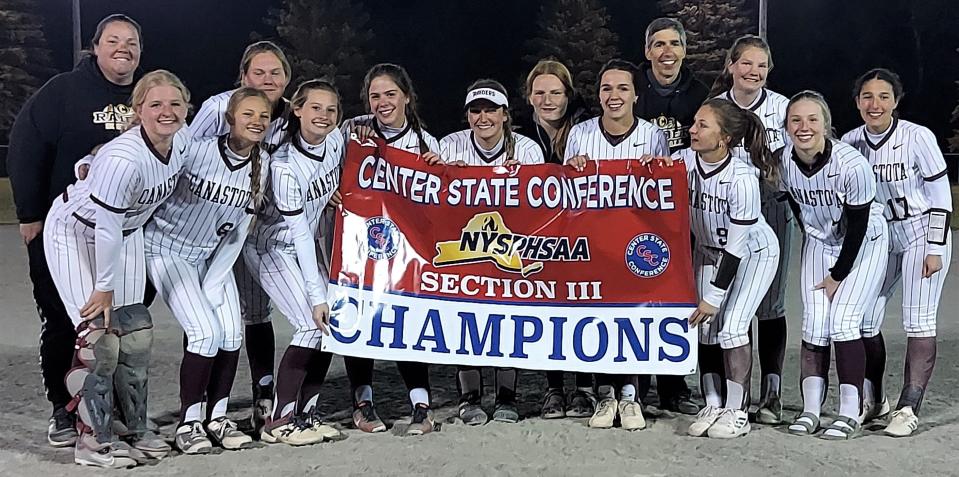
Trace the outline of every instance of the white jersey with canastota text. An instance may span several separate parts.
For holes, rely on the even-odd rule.
[[[346,120],[340,128],[344,138],[349,138],[354,126],[364,126],[373,129],[379,137],[383,138],[388,145],[415,154],[424,154],[428,151],[420,151],[420,139],[426,144],[429,152],[440,153],[440,146],[438,140],[424,130],[419,133],[413,130],[408,120],[403,128],[392,128],[380,124],[371,113]]]
[[[248,246],[252,245],[259,253],[267,253],[277,248],[294,254],[294,239],[283,215],[304,215],[310,232],[316,236],[322,220],[324,211],[332,195],[338,188],[342,170],[342,161],[345,154],[343,135],[335,128],[321,144],[314,146],[304,143],[299,134],[282,144],[272,156],[271,175],[266,196],[267,204],[248,240]]]
[[[225,116],[229,100],[236,90],[229,90],[210,97],[204,101],[189,126],[190,135],[194,140],[212,137],[218,137],[230,132],[230,127]],[[286,118],[288,103],[286,99],[282,99],[279,105],[271,112],[271,121],[263,142],[269,146],[267,152],[272,152],[281,142],[285,134]]]
[[[866,237],[878,236],[883,233],[884,222],[873,218],[881,219],[883,206],[876,200],[876,182],[869,163],[858,150],[842,142],[827,138],[824,152],[817,154],[813,165],[804,165],[796,155],[791,144],[780,150],[781,190],[787,193],[803,231],[808,236],[830,246],[841,247],[845,235],[846,225],[843,219],[843,207],[869,207],[871,216]]]
[[[743,109],[748,110],[757,115],[765,127],[768,146],[770,151],[774,151],[791,142],[785,130],[786,111],[789,100],[784,96],[768,89],[763,88],[757,98],[749,105],[741,105],[734,99],[731,90],[721,94],[716,98],[727,99]]]
[[[746,249],[730,251],[741,259],[750,252],[769,247],[776,238],[765,222],[761,212],[758,171],[755,167],[733,156],[727,157],[722,163],[710,164],[702,160],[696,152],[688,148],[676,152],[672,156],[674,160],[684,160],[687,169],[691,231],[696,238],[695,245],[702,253],[713,260],[717,260],[719,252],[727,248],[730,231],[733,225],[749,227],[745,243]]]
[[[145,227],[145,243],[147,252],[159,255],[172,254],[192,263],[196,263],[209,259],[214,253],[224,237],[240,224],[246,223],[247,215],[253,214],[252,203],[253,190],[251,179],[253,163],[252,156],[241,157],[228,148],[227,135],[198,141],[191,144],[186,154],[184,168],[173,195],[157,209],[151,222]],[[266,177],[269,157],[266,151],[259,150],[260,184],[259,191],[263,191]]]
[[[440,140],[441,156],[446,163],[452,163],[461,160],[470,166],[502,166],[510,158],[505,146],[505,135],[490,151],[483,148],[476,142],[473,131],[468,129],[447,135]],[[515,140],[513,157],[518,163],[526,165],[545,163],[541,148],[531,138],[515,133],[510,133]]]
[[[64,197],[68,198],[64,214],[73,216],[82,223],[95,228],[97,208],[101,207],[117,214],[123,214],[122,231],[127,232],[140,228],[149,220],[153,213],[174,191],[190,141],[185,129],[181,129],[175,134],[169,152],[164,156],[157,151],[140,125],[127,131],[101,148],[92,161],[88,179],[79,181],[67,189]]]
[[[911,122],[894,118],[889,130],[884,134],[877,137],[870,134],[864,125],[845,134],[842,140],[856,148],[869,160],[877,182],[876,200],[884,206],[884,218],[890,222],[897,222],[920,216],[928,211],[932,206],[924,188],[924,183],[936,180],[947,175],[947,166],[933,134],[929,129]],[[920,235],[925,236],[924,229]]]
[[[616,136],[609,134],[602,126],[601,117],[596,117],[577,124],[572,127],[567,140],[564,162],[577,155],[585,155],[594,160],[631,159],[637,159],[646,154],[661,156],[669,156],[669,151],[668,143],[662,130],[651,123],[636,117],[632,128],[624,134]]]

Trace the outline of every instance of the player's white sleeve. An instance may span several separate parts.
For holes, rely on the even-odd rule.
[[[439,143],[436,138],[432,136],[424,131],[421,132],[424,141],[431,152],[438,154],[442,151]]]
[[[252,214],[246,214],[228,234],[222,238],[212,256],[205,276],[201,288],[211,305],[216,308],[223,304],[226,294],[225,288],[227,281],[232,275],[234,265],[241,253],[248,234],[253,216]]]
[[[80,171],[82,166],[87,166],[87,171],[89,174],[89,168],[92,164],[92,161],[95,155],[89,154],[79,160],[74,166],[75,177],[79,180],[83,180]]]
[[[652,139],[653,143],[652,152],[653,155],[659,157],[667,157],[670,155],[668,141],[663,131],[659,128],[655,128],[656,130],[653,134]]]
[[[274,164],[272,175],[272,182],[276,206],[290,230],[291,237],[312,307],[326,302],[326,279],[321,273],[316,252],[316,238],[303,212],[304,204],[300,183],[289,169],[278,164]]]
[[[546,163],[541,149],[537,146],[535,147],[523,147],[524,150],[519,152],[522,156],[519,162],[522,164],[532,165],[535,164],[541,164]],[[533,143],[528,143],[531,145]]]
[[[935,138],[934,134],[928,129],[924,127],[917,127],[914,139],[917,153],[915,157],[916,164],[922,177],[928,181],[937,176],[946,174],[947,168],[945,160]]]
[[[348,141],[355,125],[354,117],[343,121],[340,127],[340,131],[343,136]]]
[[[726,244],[720,256],[720,260],[714,276],[703,292],[703,300],[716,307],[720,307],[732,282],[738,272],[739,262],[749,254],[748,245],[749,230],[756,224],[761,213],[759,183],[752,178],[738,177],[733,182],[728,199],[728,211],[730,218],[727,230]]]
[[[875,176],[867,160],[856,151],[857,157],[849,163],[848,167],[843,168],[843,191],[845,194],[845,204],[849,206],[861,206],[870,203],[875,199],[876,191],[876,185]]]
[[[190,124],[188,128],[188,134],[191,139],[194,140],[215,136],[219,129],[220,122],[222,119],[222,114],[216,106],[212,98],[203,102],[199,110]]]
[[[104,292],[113,290],[117,288],[115,268],[120,264],[123,246],[122,225],[125,214],[115,212],[103,207],[97,207],[95,215],[96,226],[95,233],[96,277],[95,290]]]
[[[573,127],[568,135],[563,161],[564,163],[573,157],[580,154],[580,128]]]

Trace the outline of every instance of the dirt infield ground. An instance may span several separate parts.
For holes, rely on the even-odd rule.
[[[537,417],[539,397],[545,383],[541,372],[524,372],[521,377],[521,410],[527,418],[515,425],[493,423],[478,429],[451,422],[456,391],[451,367],[435,367],[433,372],[435,403],[443,429],[421,438],[406,438],[387,433],[367,436],[349,428],[347,441],[298,449],[276,446],[211,456],[175,456],[154,465],[129,471],[130,476],[245,475],[411,475],[539,475],[614,476],[735,475],[740,477],[783,475],[959,475],[959,360],[959,279],[955,253],[940,316],[939,362],[927,397],[918,434],[906,440],[896,440],[869,430],[852,442],[832,442],[788,435],[783,429],[757,425],[749,436],[731,441],[689,438],[684,431],[692,419],[649,409],[649,429],[638,432],[587,429],[584,420],[545,421]],[[44,435],[50,410],[43,396],[37,356],[38,322],[27,277],[26,256],[15,226],[0,227],[0,295],[0,475],[118,475],[119,471],[82,470],[72,463],[72,451],[49,448]],[[179,328],[161,303],[153,307],[157,330],[151,375],[150,414],[164,435],[171,438],[177,410],[177,374],[181,345]],[[380,414],[390,422],[406,414],[406,393],[392,363],[378,363],[374,391]],[[788,299],[790,343],[784,380],[787,417],[797,413],[801,404],[797,388],[800,303],[794,288]],[[886,388],[893,402],[898,393],[905,339],[900,327],[897,296],[884,325],[889,352]],[[320,408],[348,428],[348,386],[341,361],[336,359]],[[249,380],[244,359],[235,385],[234,418],[249,417]],[[280,349],[289,337],[290,329],[283,317],[276,317]],[[826,409],[836,408],[835,376]],[[798,284],[795,253],[789,283]]]

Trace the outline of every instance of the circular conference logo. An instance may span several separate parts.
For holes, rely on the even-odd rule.
[[[396,224],[388,218],[382,217],[374,217],[366,220],[367,232],[368,254],[369,258],[376,260],[383,260],[392,258],[397,253],[399,240],[399,230]]]
[[[625,258],[627,266],[632,273],[642,278],[653,278],[663,273],[669,264],[670,252],[667,243],[657,235],[649,233],[643,233],[632,238],[626,248]]]

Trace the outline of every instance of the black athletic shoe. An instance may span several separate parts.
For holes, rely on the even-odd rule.
[[[701,406],[692,400],[691,395],[685,393],[678,396],[667,398],[661,398],[660,409],[688,415],[697,415]]]
[[[545,395],[541,412],[542,419],[554,419],[566,417],[566,401],[562,389],[549,389]]]
[[[56,407],[49,420],[48,435],[48,443],[54,447],[65,447],[74,445],[78,437],[76,426],[76,415],[67,411],[64,407]]]

